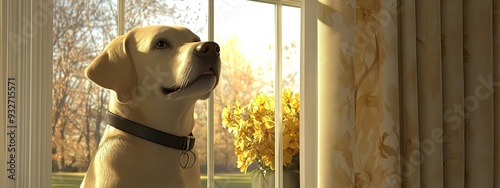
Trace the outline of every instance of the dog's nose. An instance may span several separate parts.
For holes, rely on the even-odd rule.
[[[220,48],[218,44],[214,42],[203,42],[196,46],[195,50],[195,54],[200,55],[206,55],[213,54],[217,56],[215,57],[219,57],[220,52]]]

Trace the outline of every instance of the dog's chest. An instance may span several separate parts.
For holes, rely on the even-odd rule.
[[[120,139],[111,139],[105,138],[106,142],[102,144],[97,152],[94,165],[101,168],[99,171],[103,173],[103,177],[110,177],[114,176],[113,180],[117,184],[116,187],[165,187],[165,185],[172,185],[172,187],[201,187],[199,166],[196,164],[190,168],[183,169],[179,162],[179,157],[182,153],[176,150],[167,148],[132,136],[125,136]]]

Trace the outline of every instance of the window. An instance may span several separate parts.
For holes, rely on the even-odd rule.
[[[52,140],[53,163],[52,168],[53,172],[84,172],[92,159],[106,126],[105,117],[109,95],[107,91],[92,83],[83,75],[85,67],[99,54],[106,44],[118,35],[118,1],[112,0],[93,0],[88,2],[76,1],[54,1],[54,8],[54,74]],[[138,1],[126,0],[124,1],[125,30],[127,31],[135,27],[160,23],[169,24],[185,25],[206,40],[206,34],[201,33],[206,26],[206,13],[201,12],[202,1],[190,1],[191,5],[183,1]]]
[[[281,88],[275,89],[277,83],[273,82],[275,72],[281,72],[284,79],[282,88],[292,88],[296,93],[301,87],[299,81],[300,72],[299,61],[300,38],[299,29],[300,10],[296,1],[236,1],[232,0],[222,1],[188,1],[150,1],[145,2],[126,0],[124,4],[125,16],[125,30],[137,26],[161,23],[186,25],[203,39],[213,38],[222,48],[236,52],[223,57],[229,59],[234,58],[234,62],[248,62],[254,73],[247,73],[246,80],[255,77],[242,83],[252,83],[250,92],[240,92],[233,98],[222,98],[223,87],[219,87],[211,100],[198,103],[199,111],[205,111],[206,105],[218,112],[222,107],[236,98],[240,99],[253,96],[260,91],[270,94],[281,92]],[[53,66],[54,72],[53,76],[54,96],[53,104],[41,104],[41,106],[53,106],[65,104],[65,107],[52,109],[52,154],[52,171],[85,171],[85,165],[91,158],[105,126],[102,109],[107,109],[107,92],[83,79],[82,71],[87,65],[117,33],[118,2],[111,0],[92,0],[84,3],[77,1],[53,1],[54,20],[53,24],[54,42],[40,40],[46,44],[53,44]],[[242,177],[227,175],[232,174],[242,175],[235,166],[234,154],[227,151],[234,147],[230,140],[217,139],[218,134],[224,137],[230,135],[218,123],[212,124],[210,129],[203,125],[219,121],[220,114],[215,113],[212,120],[207,121],[207,113],[200,113],[194,118],[200,121],[200,129],[195,130],[198,146],[205,140],[206,132],[213,128],[213,154],[204,147],[198,147],[200,159],[209,158],[205,163],[211,163],[217,168],[205,170],[208,175],[206,182],[213,187],[223,187],[233,180]],[[83,174],[56,173],[51,177],[54,187],[77,183]],[[247,70],[242,64],[234,63],[224,69]],[[274,70],[275,64],[284,64],[283,70]],[[36,15],[27,9],[23,9],[25,15]],[[214,22],[210,22],[209,14],[214,14]],[[3,3],[2,16],[7,8]],[[219,157],[229,160],[214,161]],[[42,7],[34,10],[42,10],[47,7]],[[155,9],[156,5],[164,9]],[[2,28],[2,37],[6,36]],[[231,46],[237,46],[238,52]],[[4,50],[2,54],[10,54]],[[250,15],[254,19],[247,19]],[[2,42],[2,47],[7,43]],[[30,143],[37,142],[33,139]],[[22,7],[21,3],[16,7]],[[3,60],[7,57],[2,55]],[[238,75],[237,71],[232,73]]]
[[[282,6],[282,11],[278,12],[277,6],[281,6],[274,3],[253,1],[215,1],[215,40],[219,42],[223,51],[221,56],[224,60],[224,73],[227,78],[223,77],[222,82],[215,94],[215,99],[222,107],[215,106],[215,111],[219,113],[226,104],[234,104],[236,99],[242,104],[248,104],[260,91],[269,95],[276,95],[275,91],[284,88],[289,88],[299,93],[299,76],[300,16],[300,9],[292,6]],[[233,137],[227,130],[219,130],[216,122],[215,131],[216,138],[219,134],[230,139],[216,139],[214,147],[215,156],[225,156],[228,160],[218,163],[232,163],[234,167],[216,169],[216,175],[226,176],[243,179],[249,179],[248,175],[244,177],[234,163],[237,159],[234,154]],[[283,65],[282,75],[283,81],[283,86],[277,86],[276,79],[276,64]],[[224,187],[224,181],[215,182],[215,187]],[[248,173],[258,167],[254,164],[249,167]],[[282,23],[282,27],[287,29],[282,31],[277,27],[277,23]],[[277,51],[278,45],[282,45],[281,49]],[[224,166],[215,162],[216,166]]]

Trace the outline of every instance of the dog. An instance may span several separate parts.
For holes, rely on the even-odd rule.
[[[171,26],[155,25],[135,28],[113,40],[105,48],[85,70],[86,77],[96,84],[112,91],[109,103],[108,125],[99,144],[97,151],[87,171],[80,187],[85,188],[170,187],[184,187],[191,188],[202,187],[200,180],[200,170],[194,152],[190,150],[194,144],[194,139],[191,134],[194,126],[194,107],[197,100],[207,99],[218,84],[221,64],[219,56],[220,48],[217,43],[209,41],[201,42],[199,37],[188,29],[181,26]],[[180,143],[162,139],[166,138],[165,134],[181,139]],[[166,145],[177,144],[181,148],[174,148],[158,144],[163,141]],[[153,139],[147,136],[151,132]],[[119,127],[125,125],[129,128]]]

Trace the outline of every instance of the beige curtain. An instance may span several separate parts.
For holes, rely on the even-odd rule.
[[[500,0],[318,0],[318,97],[319,187],[401,187],[500,188],[500,23]]]

